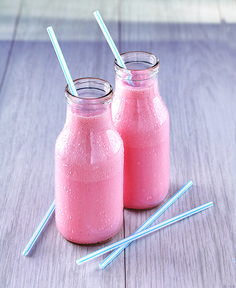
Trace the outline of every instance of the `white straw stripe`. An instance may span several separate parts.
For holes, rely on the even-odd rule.
[[[119,65],[124,68],[126,69],[126,66],[122,59],[114,42],[103,20],[99,12],[100,11],[94,11],[93,14],[97,21],[108,43],[114,55],[117,60]]]
[[[123,239],[110,245],[85,256],[77,260],[76,263],[79,265],[89,260],[91,260],[103,254],[115,249],[116,248],[123,244],[137,239],[168,226],[193,215],[213,206],[213,202],[209,202],[205,204],[197,207],[179,215],[165,221],[159,224],[153,226],[147,229],[136,234]]]
[[[78,97],[78,95],[73,81],[67,65],[66,63],[60,47],[54,32],[52,27],[48,27],[47,30],[48,33],[51,41],[52,43],[57,56],[62,69],[71,92],[73,95]]]
[[[44,217],[37,228],[26,246],[23,252],[21,253],[25,256],[29,255],[29,254],[33,248],[37,241],[39,237],[43,231],[46,225],[49,221],[54,212],[55,208],[55,199],[46,213]]]
[[[192,181],[188,181],[176,194],[172,197],[159,209],[145,222],[131,235],[133,235],[139,232],[144,230],[148,227],[156,220],[177,200],[193,185]],[[122,251],[132,243],[132,241],[131,241],[123,245],[118,248],[105,259],[99,266],[100,269],[103,269],[107,267]]]

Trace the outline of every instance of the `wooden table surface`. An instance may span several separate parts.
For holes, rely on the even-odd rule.
[[[191,1],[119,0],[114,1],[12,0],[0,0],[0,206],[0,287],[189,287],[217,287],[231,288],[236,287],[235,271],[236,265],[235,245],[236,125],[236,0]],[[124,225],[120,232],[108,243],[95,246],[82,246],[67,242],[57,231],[53,217],[29,258],[22,256],[23,249],[54,198],[54,148],[56,137],[64,125],[66,108],[64,89],[66,83],[46,30],[47,26],[52,25],[59,41],[73,78],[92,76],[106,79],[114,86],[113,56],[92,14],[97,8],[102,15],[120,51],[143,50],[156,54],[160,59],[159,86],[161,95],[169,110],[171,123],[170,162],[170,197],[190,179],[195,185],[159,218],[157,223],[209,201],[214,201],[214,207],[195,216],[135,242],[105,270],[99,270],[98,265],[107,255],[102,256],[80,266],[76,265],[75,260],[106,245],[128,236],[159,208],[143,211],[124,210]]]

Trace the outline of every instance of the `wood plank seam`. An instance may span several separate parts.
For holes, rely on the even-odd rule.
[[[9,64],[13,49],[16,37],[17,30],[20,18],[21,12],[22,12],[23,2],[25,0],[21,0],[15,22],[13,34],[9,51],[7,57],[6,63],[4,68],[3,71],[4,71],[3,74],[2,79],[0,83],[0,96],[1,94],[2,88],[5,81],[6,76],[8,69]]]

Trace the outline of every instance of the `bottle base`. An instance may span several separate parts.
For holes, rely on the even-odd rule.
[[[64,230],[60,228],[57,222],[56,221],[56,226],[58,231],[63,238],[69,242],[80,245],[95,245],[105,243],[107,242],[117,234],[120,230],[122,226],[123,220],[116,229],[117,228],[119,228],[112,231],[105,233],[102,235],[90,235],[90,237],[85,237],[85,233],[83,234],[75,235],[76,233],[71,234],[66,231],[62,231]]]
[[[60,234],[64,239],[73,244],[82,245],[97,245],[105,243],[112,239],[119,231],[104,239],[98,240],[80,240],[72,239],[71,237],[67,237],[64,235],[59,231]]]
[[[111,236],[110,238],[97,242],[90,242],[92,243],[88,242],[89,243],[85,242],[76,242],[72,240],[70,240],[66,238],[60,233],[65,240],[73,244],[79,245],[82,246],[94,246],[104,244],[110,241],[114,236]]]
[[[164,197],[160,200],[154,203],[124,203],[124,208],[134,210],[144,210],[151,209],[158,206],[159,205],[165,200],[168,194],[168,190]]]

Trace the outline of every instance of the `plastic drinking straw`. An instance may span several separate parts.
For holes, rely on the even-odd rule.
[[[32,249],[36,243],[39,237],[44,229],[46,225],[49,221],[54,212],[55,208],[55,200],[54,200],[44,217],[35,231],[30,240],[26,246],[22,253],[24,256],[28,256],[30,253]]]
[[[190,188],[192,187],[193,183],[192,181],[188,181],[176,194],[172,197],[159,209],[145,222],[131,235],[133,235],[139,232],[144,230],[148,227],[157,219],[174,203]],[[99,266],[100,269],[103,269],[107,267],[122,251],[132,243],[132,241],[130,241],[123,245],[118,248],[105,259]]]
[[[78,97],[78,95],[73,81],[67,65],[58,42],[56,36],[52,27],[48,27],[47,30],[48,33],[59,61],[60,64],[65,76],[70,90],[73,95]],[[30,252],[34,246],[43,230],[53,214],[55,210],[55,199],[42,220],[22,253],[25,256],[29,255]]]
[[[94,11],[93,14],[97,21],[108,43],[114,55],[117,60],[119,65],[124,68],[127,69],[125,64],[122,59],[114,42],[103,20],[99,12],[100,11]]]
[[[119,65],[124,68],[127,69],[125,64],[121,57],[117,48],[106,26],[98,10],[94,12],[93,13],[106,39],[112,51],[114,56],[117,60]],[[131,75],[127,78],[130,79],[127,81],[131,84],[130,85],[134,86],[132,81],[131,80],[132,76],[128,69],[127,71]]]
[[[186,218],[198,213],[213,206],[213,202],[209,202],[205,204],[197,207],[188,211],[178,215],[165,221],[146,229],[146,230],[137,233],[121,240],[105,247],[92,253],[85,256],[77,260],[76,263],[79,265],[89,260],[91,260],[120,246],[126,243],[137,239],[168,226]]]
[[[52,27],[48,27],[47,30],[48,33],[51,41],[52,43],[57,56],[62,69],[68,84],[71,92],[73,95],[78,97],[78,95],[73,81],[67,65],[66,63],[60,47],[53,29]]]

